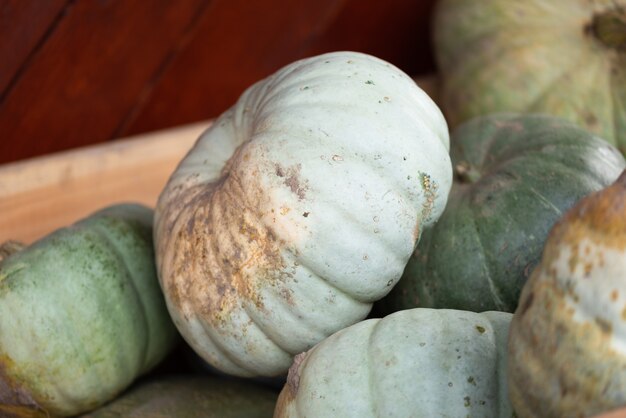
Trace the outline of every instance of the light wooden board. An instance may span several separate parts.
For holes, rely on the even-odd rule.
[[[68,225],[100,208],[116,202],[139,202],[153,207],[159,194],[172,171],[193,144],[201,132],[209,126],[209,121],[183,127],[111,142],[101,145],[88,147],[0,166],[0,242],[13,239],[28,243],[64,225]]]
[[[177,128],[114,141],[100,145],[88,147],[0,166],[0,243],[11,238],[28,244],[62,226],[68,225],[107,205],[122,202],[138,202],[153,207],[169,176],[200,134],[211,124],[207,121]],[[436,96],[437,85],[434,77],[415,79],[419,85],[432,97]]]

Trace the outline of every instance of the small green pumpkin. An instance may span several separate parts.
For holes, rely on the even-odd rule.
[[[9,417],[62,416],[74,415],[95,408],[117,395],[137,377],[154,367],[167,353],[177,340],[177,334],[168,314],[156,275],[151,235],[153,211],[143,206],[127,204],[106,208],[69,227],[60,229],[24,249],[12,245],[4,247],[4,258],[0,263],[0,415]]]
[[[354,417],[363,418],[394,417],[497,417],[510,418],[513,414],[508,398],[506,364],[506,343],[512,314],[500,312],[473,313],[464,311],[419,308],[397,312],[382,319],[368,319],[337,332],[307,352],[297,356],[289,371],[289,376],[277,402],[274,418],[303,418]]]
[[[211,376],[189,375],[172,375],[139,383],[117,399],[95,411],[83,416],[83,418],[150,418],[161,417],[184,418],[271,418],[278,393],[246,381],[221,379]]]
[[[618,150],[603,140],[564,120],[550,116],[498,114],[471,120],[454,131],[451,141],[451,157],[457,173],[445,211],[437,223],[425,231],[400,281],[381,305],[387,312],[415,307],[449,308],[476,311],[498,310],[512,312],[516,308],[522,287],[540,258],[545,239],[552,225],[583,196],[607,186],[619,176],[626,163]]]
[[[511,400],[519,417],[587,417],[626,405],[626,282],[626,171],[613,185],[582,200],[563,217],[551,231],[540,263],[525,286],[511,325],[508,352],[509,384]]]
[[[565,118],[604,138],[626,153],[626,0],[531,0],[516,2],[508,0],[439,0],[434,13],[434,49],[443,83],[440,101],[449,122],[453,127],[470,118],[501,111],[546,113]]]

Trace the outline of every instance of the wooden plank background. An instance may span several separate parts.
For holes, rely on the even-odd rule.
[[[384,2],[369,0],[97,0],[1,0],[0,6],[0,163],[7,162],[212,118],[228,108],[246,87],[295,59],[333,50],[355,50],[374,54],[393,63],[411,75],[426,74],[434,69],[429,37],[429,19],[434,0],[388,0]]]

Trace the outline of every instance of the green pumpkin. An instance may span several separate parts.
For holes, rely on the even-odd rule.
[[[152,211],[142,206],[127,204],[106,208],[69,227],[58,230],[25,249],[4,247],[5,258],[0,263],[0,416],[18,417],[74,415],[95,408],[117,395],[135,379],[160,362],[177,341],[177,334],[167,312],[156,274],[152,241]]]
[[[532,0],[517,2],[506,0],[439,0],[434,15],[434,49],[443,84],[440,102],[450,124],[454,126],[472,117],[502,111],[547,113],[563,117],[599,135],[626,152],[626,0]]]
[[[245,381],[220,379],[212,376],[177,375],[163,377],[140,383],[112,402],[93,412],[83,416],[83,418],[147,418],[162,417],[185,418],[272,418],[274,407],[278,394],[271,390]]]
[[[453,134],[451,156],[457,174],[445,211],[437,224],[425,231],[399,282],[381,305],[381,309],[388,311],[418,307],[449,308],[476,311],[498,310],[513,312],[517,305],[521,289],[540,257],[545,240],[552,225],[583,196],[607,186],[617,178],[626,164],[618,150],[603,140],[562,119],[539,115],[498,114],[475,119],[461,126]]]
[[[289,371],[289,376],[276,405],[274,418],[320,418],[339,417],[343,418],[414,417],[496,417],[509,418],[513,415],[507,388],[507,337],[512,314],[500,312],[475,313],[454,310],[417,308],[398,312],[381,319],[369,319],[343,329],[323,341],[307,352],[297,356]]]

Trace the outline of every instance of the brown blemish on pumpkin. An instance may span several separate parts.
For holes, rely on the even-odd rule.
[[[612,324],[608,321],[602,318],[598,317],[597,317],[593,319],[602,332],[606,334],[610,334],[612,331]]]
[[[49,415],[35,400],[24,383],[18,382],[13,376],[15,373],[11,372],[16,366],[14,362],[6,355],[0,355],[0,416],[8,418],[30,418],[49,417]]]
[[[294,357],[293,362],[288,371],[288,377],[287,375],[286,385],[294,396],[298,394],[300,379],[300,371],[302,364],[306,358],[307,354],[308,353],[304,352],[298,354]]]
[[[613,289],[611,292],[610,297],[613,302],[617,301],[619,294],[617,289]]]
[[[529,292],[527,297],[525,299],[521,308],[520,314],[521,316],[525,315],[528,310],[532,305],[534,300],[534,294],[533,292]]]
[[[413,229],[413,235],[412,233],[413,242],[416,243],[419,239],[421,234],[421,230],[420,227],[421,223],[419,220],[415,225]]]
[[[584,274],[585,278],[589,278],[591,277],[591,273],[593,268],[593,264],[590,262],[588,262],[584,264]]]
[[[484,334],[486,330],[484,327],[477,325],[475,327],[477,331],[481,334]]]
[[[421,217],[422,220],[426,220],[430,215],[435,204],[436,196],[438,185],[427,173],[420,173],[419,177],[424,193],[424,198],[425,200],[422,206]],[[419,228],[419,225],[416,226]],[[414,235],[415,237],[415,230]]]
[[[524,277],[528,278],[530,275],[531,271],[532,263],[529,263],[524,267],[523,272]]]
[[[571,252],[570,257],[568,261],[569,268],[571,273],[573,273],[579,261],[579,245],[578,243],[574,243],[571,248]]]
[[[287,168],[285,172],[277,163],[276,168],[277,175],[284,178],[284,184],[297,196],[299,200],[303,200],[306,196],[306,192],[308,189],[308,182],[302,183],[300,179],[301,164],[297,164],[293,166]],[[281,175],[278,174],[280,172]]]
[[[599,122],[597,116],[592,113],[588,112],[583,113],[583,118],[587,126],[592,127],[592,128],[597,126]]]
[[[26,245],[20,242],[12,240],[8,240],[0,245],[0,263],[5,259],[14,254],[24,249]]]

